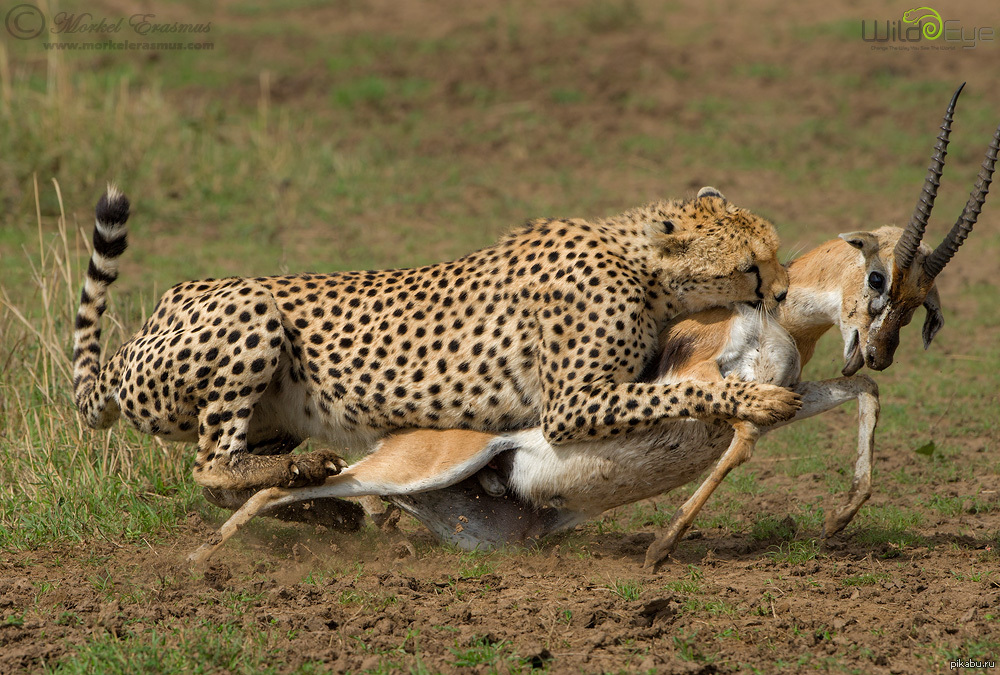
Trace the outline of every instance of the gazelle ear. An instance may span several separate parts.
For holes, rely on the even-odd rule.
[[[935,336],[944,324],[944,320],[941,308],[939,295],[936,286],[932,286],[923,303],[926,313],[922,331],[923,342],[925,350],[928,349]]]
[[[870,232],[859,231],[857,232],[843,233],[838,236],[852,246],[860,250],[865,258],[867,258],[877,253],[879,246],[878,238]]]

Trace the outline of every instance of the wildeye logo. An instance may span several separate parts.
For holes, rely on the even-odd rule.
[[[861,20],[861,36],[864,41],[876,43],[918,43],[941,40],[936,48],[954,49],[960,46],[965,49],[973,49],[983,42],[993,42],[995,38],[995,29],[990,26],[969,26],[956,19],[943,19],[938,11],[928,6],[907,9],[898,20],[873,21]],[[921,48],[927,49],[932,47],[925,45]]]

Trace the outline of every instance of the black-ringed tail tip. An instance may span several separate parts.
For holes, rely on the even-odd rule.
[[[130,214],[130,204],[128,198],[113,184],[109,184],[106,191],[101,197],[96,207],[96,219],[99,226],[103,225],[107,227],[120,226],[125,224]]]
[[[130,205],[126,196],[118,190],[115,185],[109,184],[107,190],[101,197],[96,207],[96,222],[93,237],[94,252],[88,274],[97,281],[111,284],[117,277],[117,258],[127,249],[127,232],[126,223],[130,214]]]

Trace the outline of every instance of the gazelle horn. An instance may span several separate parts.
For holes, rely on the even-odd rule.
[[[894,252],[895,265],[902,270],[906,270],[911,266],[925,231],[937,193],[944,164],[955,106],[958,98],[964,87],[964,82],[955,92],[948,107],[934,148],[934,152],[922,190],[920,197],[909,222],[897,243]]]
[[[993,137],[978,175],[977,181],[961,216],[941,243],[927,258],[923,267],[924,274],[931,279],[935,278],[951,259],[970,233],[976,223],[988,193],[1000,149],[1000,127],[998,127]]]

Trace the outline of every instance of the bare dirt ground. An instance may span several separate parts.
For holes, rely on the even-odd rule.
[[[727,514],[730,521],[691,532],[659,575],[641,571],[642,557],[656,530],[657,515],[670,514],[685,496],[672,494],[642,505],[642,517],[631,507],[531,549],[472,555],[439,546],[414,522],[404,517],[396,532],[336,533],[313,527],[267,523],[248,528],[223,549],[207,570],[193,569],[184,558],[222,523],[223,513],[207,507],[189,516],[183,527],[137,546],[98,534],[84,543],[5,553],[0,560],[0,613],[11,618],[0,626],[0,673],[35,671],[60,660],[85,641],[106,640],[110,652],[129,635],[155,630],[164,649],[199,649],[185,639],[192,624],[233,625],[259,637],[258,648],[282,656],[270,665],[276,672],[505,672],[510,671],[695,673],[821,670],[867,673],[948,672],[951,659],[994,658],[1000,632],[1000,480],[997,471],[998,430],[971,436],[960,434],[961,412],[937,422],[938,437],[954,432],[960,449],[936,462],[915,454],[902,441],[880,437],[872,508],[897,508],[904,522],[864,521],[825,543],[802,516],[804,504],[831,505],[826,468],[793,476],[780,469],[788,458],[763,451],[750,463],[757,486],[727,502],[721,493],[705,515]],[[997,77],[996,48],[975,55],[926,53],[893,59],[855,43],[836,43],[805,28],[817,22],[805,5],[756,2],[699,7],[692,3],[671,14],[671,34],[686,33],[689,43],[672,42],[628,18],[605,17],[612,27],[589,38],[585,69],[575,66],[564,39],[543,40],[547,28],[521,7],[517,49],[504,44],[513,34],[497,28],[495,39],[449,57],[448,71],[433,76],[451,82],[425,112],[462,125],[480,113],[464,107],[462,82],[476,81],[530,107],[535,93],[523,73],[539,68],[592,75],[576,84],[581,105],[543,109],[566,128],[583,122],[610,136],[654,130],[665,117],[697,129],[699,114],[683,104],[691,90],[714,86],[717,99],[740,104],[793,99],[818,119],[848,104],[852,126],[887,115],[877,91],[879,77],[917,74],[935,81],[978,79],[979,92]],[[785,239],[813,244],[846,228],[829,210],[814,218],[817,203],[854,196],[825,194],[818,175],[816,189],[795,193],[770,171],[722,166],[691,176],[687,189],[714,183],[791,222],[810,224]],[[477,121],[482,135],[496,134],[499,166],[519,199],[549,188],[517,181],[536,146],[555,169],[597,176],[608,189],[638,195],[660,193],[657,177],[595,162],[581,167],[526,129],[510,128],[486,115]],[[336,32],[421,31],[433,38],[483,22],[448,5],[385,1],[314,10],[310,25],[336,20]],[[995,248],[963,251],[967,265],[941,281],[941,295],[956,312],[974,312],[978,301],[962,290],[996,278]],[[330,74],[319,67],[275,80],[272,91],[276,104],[307,106],[323,95]],[[819,445],[800,450],[813,456],[835,449],[848,476],[855,423],[848,412],[837,412],[821,429]],[[841,167],[894,165],[896,157],[862,158],[823,131],[803,150]],[[461,155],[483,151],[445,129],[420,140],[420,153]],[[823,78],[806,74],[837,71],[873,84],[838,102],[828,99]],[[867,193],[855,203],[877,222],[898,220],[899,206]],[[844,2],[823,9],[833,28],[865,18],[858,4]],[[260,83],[244,79],[228,84],[232,98],[255,105]],[[786,27],[757,40],[750,18],[760,11]],[[776,63],[776,77],[743,79],[739,63]],[[961,355],[985,336],[951,334],[944,353]],[[646,80],[652,89],[637,105],[605,106],[603,102],[623,100]],[[304,231],[283,242],[289,251],[305,250],[321,233]],[[255,58],[256,43],[230,38],[230,48]],[[662,78],[647,73],[665,65],[684,71],[684,77]],[[754,528],[763,514],[772,518],[773,537]],[[899,121],[927,126],[928,110]],[[941,465],[982,467],[981,477]],[[241,671],[239,649],[234,649],[228,671]],[[894,5],[877,16],[882,21],[906,8]],[[973,167],[980,159],[967,152],[959,161]],[[400,111],[376,110],[373,117],[403,115]],[[491,60],[498,49],[504,56],[503,68]],[[664,156],[665,170],[684,171]]]

